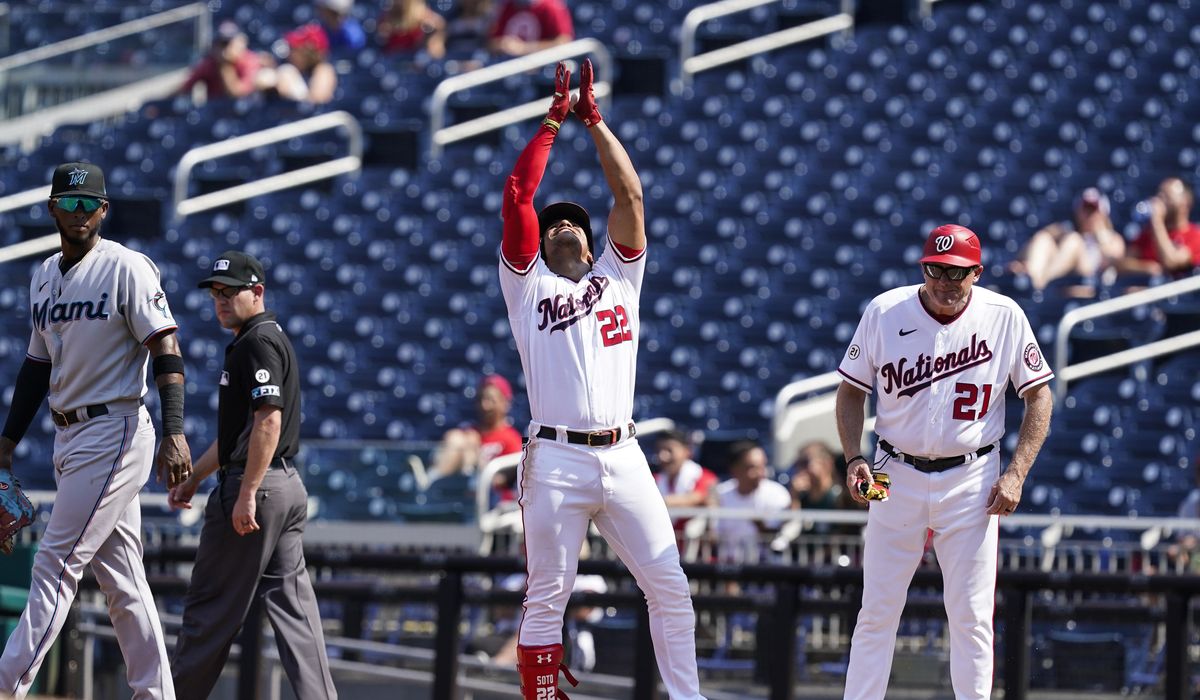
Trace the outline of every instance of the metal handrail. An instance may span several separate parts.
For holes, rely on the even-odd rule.
[[[680,78],[677,93],[690,86],[695,74],[758,54],[841,31],[848,31],[854,27],[853,0],[841,0],[841,12],[825,18],[743,41],[726,47],[702,54],[696,54],[696,36],[700,25],[710,20],[782,1],[778,0],[723,0],[695,8],[686,15],[681,28],[680,51]]]
[[[175,221],[192,214],[269,193],[360,170],[362,165],[363,139],[362,129],[356,118],[344,111],[335,111],[295,122],[244,135],[228,140],[191,149],[182,156],[175,174],[172,201]],[[350,155],[194,197],[187,197],[187,185],[192,170],[199,163],[297,137],[339,127],[346,128]]]
[[[1055,402],[1060,402],[1065,395],[1070,381],[1189,347],[1200,345],[1200,331],[1165,339],[1074,365],[1068,365],[1067,359],[1070,331],[1078,324],[1088,320],[1124,311],[1163,299],[1200,290],[1200,275],[1186,278],[1074,309],[1065,313],[1059,323],[1056,332],[1054,366],[1057,380],[1054,389]]]
[[[59,57],[65,53],[75,51],[185,20],[194,18],[199,19],[201,29],[197,32],[201,47],[207,44],[207,39],[211,34],[211,15],[207,4],[202,2],[184,6],[120,24],[111,27],[25,51],[0,59],[0,72],[9,70],[45,59]]]
[[[431,98],[430,119],[430,157],[438,158],[446,145],[544,114],[548,104],[544,98],[448,127],[445,126],[448,100],[451,94],[580,56],[589,55],[595,57],[595,73],[594,94],[603,104],[611,94],[611,82],[614,70],[612,56],[606,45],[595,39],[583,38],[446,79],[437,85]]]
[[[783,426],[784,418],[788,405],[797,397],[837,387],[841,381],[841,376],[838,372],[833,371],[799,380],[785,385],[776,395],[772,429],[774,435],[778,435]]]

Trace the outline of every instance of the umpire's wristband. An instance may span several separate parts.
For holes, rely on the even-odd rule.
[[[869,465],[868,461],[861,454],[851,458],[846,462],[847,469],[856,461],[860,460]]]

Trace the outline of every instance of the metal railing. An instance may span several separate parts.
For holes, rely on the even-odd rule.
[[[1058,325],[1055,340],[1055,361],[1056,383],[1054,389],[1054,397],[1057,404],[1065,397],[1069,383],[1081,378],[1187,348],[1200,345],[1200,331],[1195,331],[1149,343],[1102,357],[1072,365],[1068,363],[1068,353],[1071,330],[1078,324],[1088,320],[1125,311],[1167,298],[1200,290],[1200,275],[1187,278],[1074,309],[1064,314]]]
[[[841,0],[841,12],[825,18],[750,39],[712,51],[700,54],[696,53],[697,33],[700,26],[710,20],[782,1],[778,0],[723,0],[718,2],[698,7],[692,10],[685,16],[681,30],[680,49],[680,77],[677,93],[690,86],[695,74],[758,54],[831,34],[850,30],[854,27],[853,0]]]
[[[772,423],[772,436],[775,462],[778,467],[788,463],[799,445],[810,440],[821,439],[827,443],[835,453],[841,452],[834,416],[836,391],[842,380],[841,375],[834,371],[786,384],[776,395]],[[875,426],[872,402],[867,400],[863,439],[865,443]],[[799,402],[795,400],[808,395],[806,400]]]
[[[194,3],[75,37],[0,58],[0,93],[4,94],[0,112],[13,118],[0,133],[2,142],[30,141],[34,136],[51,131],[60,122],[77,119],[81,113],[99,119],[122,113],[145,100],[170,94],[182,81],[187,71],[180,67],[109,65],[102,70],[71,71],[69,75],[58,67],[39,65],[61,60],[64,55],[106,45],[114,41],[171,25],[186,22],[195,22],[195,45],[198,50],[209,45],[212,31],[210,11],[206,3]]]
[[[610,95],[614,67],[611,53],[605,45],[596,39],[584,38],[449,78],[438,84],[432,95],[430,113],[430,157],[438,158],[447,145],[535,117],[543,115],[548,107],[549,101],[543,98],[450,126],[446,126],[449,97],[455,93],[573,58],[589,55],[595,59],[595,73],[594,94],[605,106]]]
[[[363,137],[360,123],[346,111],[335,111],[288,124],[244,135],[228,140],[191,149],[183,155],[175,173],[172,201],[173,217],[178,221],[189,215],[269,193],[360,170],[362,165]],[[266,145],[339,127],[345,129],[348,137],[349,154],[335,159],[193,197],[187,197],[189,176],[196,165],[202,162],[254,149]]]

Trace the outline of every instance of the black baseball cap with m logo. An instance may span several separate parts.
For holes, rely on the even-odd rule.
[[[51,189],[50,198],[77,196],[94,197],[107,200],[104,173],[100,167],[92,163],[76,162],[61,164],[54,170]]]

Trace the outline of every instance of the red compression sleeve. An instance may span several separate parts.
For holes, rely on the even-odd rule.
[[[542,179],[557,131],[544,123],[519,157],[506,183],[502,209],[504,225],[501,249],[504,258],[511,266],[525,271],[538,255],[540,234],[536,210],[533,205],[533,197]]]

